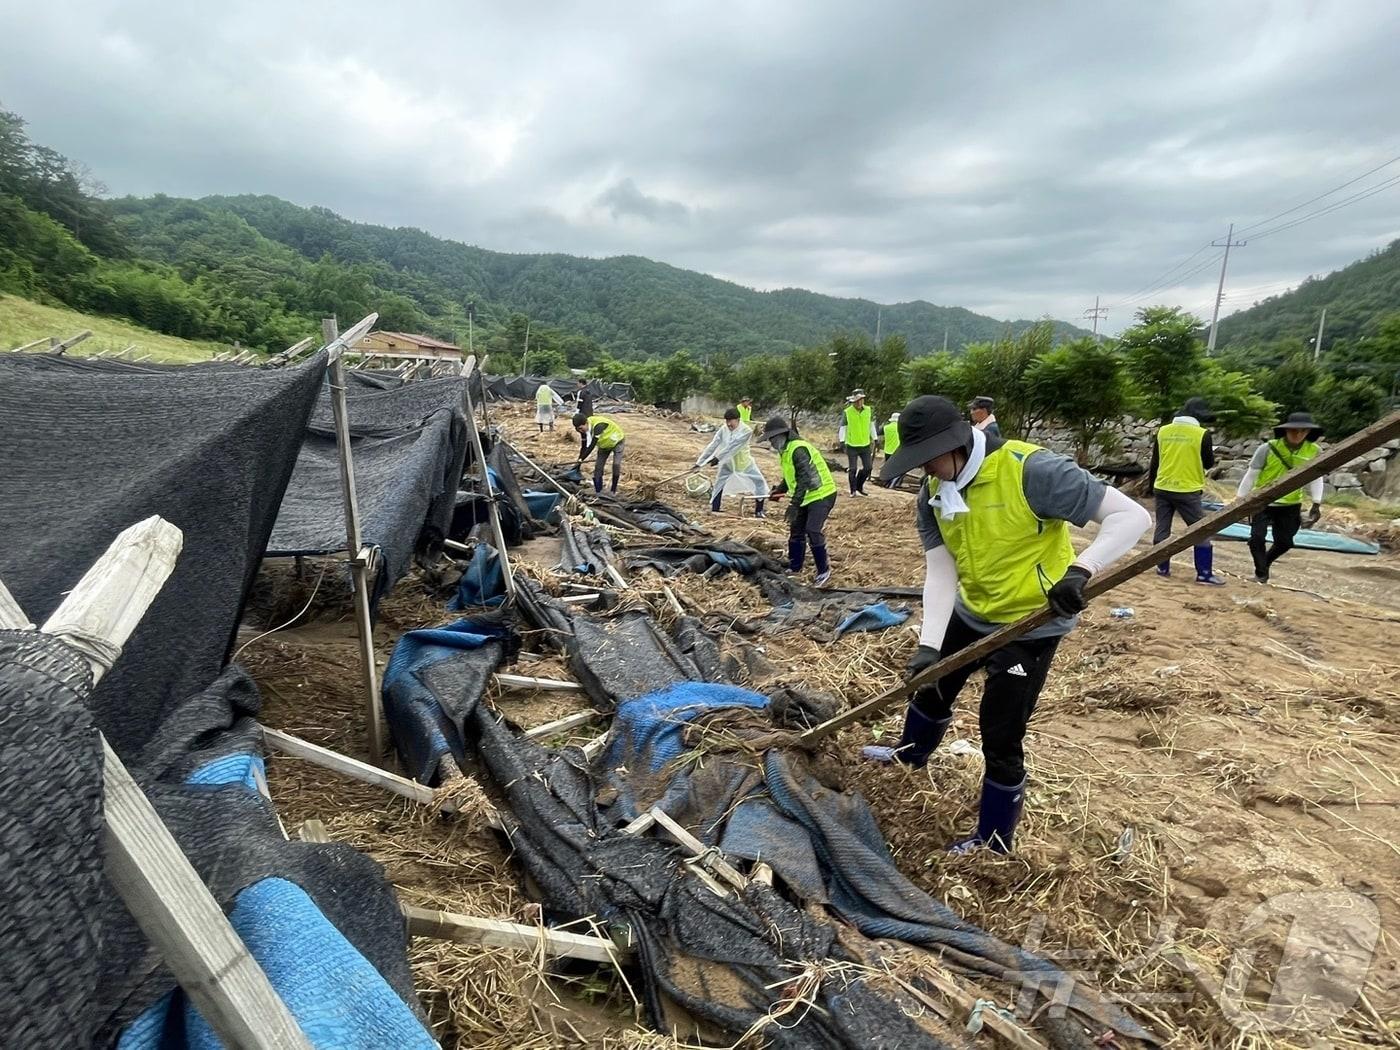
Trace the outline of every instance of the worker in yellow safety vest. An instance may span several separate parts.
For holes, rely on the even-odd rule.
[[[916,498],[916,524],[925,554],[923,614],[918,647],[905,668],[908,679],[1001,628],[1049,606],[1053,618],[1000,648],[950,673],[912,696],[898,745],[864,747],[865,759],[923,767],[949,728],[958,694],[974,671],[986,670],[979,715],[985,769],[976,832],[949,847],[956,854],[982,847],[1008,853],[1021,813],[1026,783],[1023,738],[1061,638],[1072,630],[1086,605],[1085,584],[1133,547],[1152,521],[1143,507],[1062,456],[1029,443],[989,435],[964,419],[954,402],[927,394],[914,399],[902,410],[898,423],[900,447],[883,465],[884,479],[921,468],[926,479]],[[1076,557],[1068,525],[1083,526],[1092,520],[1100,525],[1094,540]]]
[[[788,496],[789,505],[785,515],[789,528],[788,548],[789,560],[789,575],[795,575],[803,569],[806,548],[810,546],[816,574],[814,584],[820,587],[829,581],[831,574],[823,526],[836,502],[836,485],[828,466],[816,447],[799,436],[795,426],[781,416],[773,416],[765,423],[762,436],[779,455],[782,479],[772,491],[772,499]]]
[[[847,399],[837,440],[844,446],[848,464],[848,482],[851,495],[865,497],[864,487],[873,470],[873,437],[872,410],[865,400],[866,395],[863,389],[856,389]]]
[[[899,412],[892,412],[882,431],[884,462],[888,463],[890,459],[898,449],[900,445],[898,429]],[[904,474],[888,480],[881,478],[879,482],[888,488],[898,488],[903,479]]]
[[[578,414],[572,416],[572,424],[581,437],[583,444],[578,460],[579,467],[596,449],[596,456],[593,478],[595,492],[602,492],[605,464],[611,456],[612,464],[610,492],[615,495],[618,489],[625,449],[625,433],[619,424],[608,416]]]
[[[544,433],[546,426],[550,432],[554,430],[555,406],[563,406],[563,400],[547,380],[537,388],[535,396],[536,406],[536,421],[540,433]]]
[[[740,398],[736,407],[740,423],[747,427],[750,426],[752,418],[752,399],[747,396]]]
[[[1323,432],[1307,412],[1296,412],[1274,428],[1274,439],[1261,444],[1254,452],[1238,487],[1237,498],[1242,498],[1255,489],[1267,485],[1316,457],[1320,453],[1316,442]],[[1255,580],[1260,583],[1268,583],[1273,562],[1293,547],[1295,538],[1303,524],[1301,509],[1303,490],[1297,489],[1285,495],[1254,515],[1251,521],[1249,545],[1255,568]],[[1311,504],[1307,525],[1310,529],[1320,520],[1323,494],[1323,479],[1318,477],[1306,485]],[[1271,531],[1273,543],[1266,547]]]
[[[1153,543],[1160,544],[1170,537],[1173,517],[1178,514],[1188,527],[1204,517],[1203,497],[1205,472],[1214,466],[1213,438],[1205,425],[1214,421],[1214,416],[1204,398],[1195,397],[1188,400],[1178,415],[1157,430],[1147,480],[1155,498],[1156,526]],[[1222,587],[1227,581],[1213,573],[1213,549],[1209,537],[1193,548],[1197,583]],[[1157,571],[1160,577],[1170,577],[1170,558],[1159,564]]]

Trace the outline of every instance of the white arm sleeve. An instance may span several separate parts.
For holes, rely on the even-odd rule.
[[[1241,479],[1237,488],[1236,499],[1243,498],[1254,489],[1256,483],[1260,472],[1252,467],[1245,471],[1245,473]]]
[[[695,465],[698,466],[704,465],[709,459],[714,458],[723,436],[722,430],[716,432],[696,461]]]
[[[846,435],[846,426],[842,423],[838,429],[837,439],[838,443],[844,444]]]
[[[1324,493],[1323,491],[1324,477],[1318,477],[1307,484],[1306,491],[1312,503],[1321,505]]]
[[[947,545],[941,544],[926,552],[926,571],[923,589],[923,619],[919,636],[919,644],[936,649],[941,649],[953,610],[958,581],[956,565]]]
[[[1117,489],[1107,487],[1101,504],[1090,520],[1098,522],[1100,527],[1097,535],[1087,548],[1075,559],[1075,563],[1095,575],[1130,550],[1153,522],[1146,509]]]

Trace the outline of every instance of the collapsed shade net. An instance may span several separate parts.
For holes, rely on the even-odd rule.
[[[410,383],[388,388],[361,382],[347,383],[351,446],[363,543],[381,548],[385,567],[376,582],[376,601],[404,574],[416,548],[440,540],[448,528],[468,442],[460,377]],[[317,399],[268,548],[268,555],[326,554],[345,550],[346,534],[340,465],[328,385]]]

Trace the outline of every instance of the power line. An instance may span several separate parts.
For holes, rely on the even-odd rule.
[[[1284,216],[1299,210],[1357,182],[1395,163],[1400,160],[1400,154],[1365,172],[1295,206],[1242,228],[1240,232],[1242,235],[1274,221]]]
[[[1132,305],[1151,298],[1159,292],[1174,284],[1181,284],[1194,275],[1212,267],[1222,258],[1223,253],[1217,253],[1185,272],[1149,288],[1140,294],[1136,294],[1113,305],[1119,307]]]
[[[1134,300],[1144,294],[1150,294],[1163,280],[1168,280],[1175,271],[1188,264],[1200,254],[1211,246],[1209,241],[1205,243],[1185,259],[1160,275],[1139,289],[1113,305],[1118,306]]]
[[[1400,184],[1400,175],[1396,175],[1364,191],[1360,191],[1328,206],[1252,235],[1252,239],[1257,240],[1287,230],[1316,218],[1352,205]]]

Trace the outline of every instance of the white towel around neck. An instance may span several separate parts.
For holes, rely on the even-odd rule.
[[[969,513],[969,508],[960,492],[977,476],[986,454],[986,434],[976,428],[972,429],[973,445],[966,464],[952,482],[940,481],[936,494],[928,500],[929,505],[937,510],[941,519],[950,519],[961,513]]]

